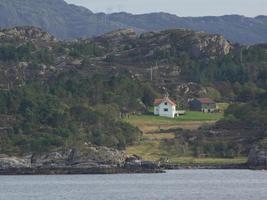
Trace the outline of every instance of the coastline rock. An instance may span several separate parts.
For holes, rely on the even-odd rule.
[[[248,164],[249,168],[254,169],[267,169],[267,150],[266,148],[258,147],[260,146],[255,146],[250,150],[248,158]]]
[[[6,155],[0,155],[0,170],[3,170],[13,168],[27,168],[31,167],[31,164],[30,159],[29,159],[26,157],[24,158],[10,157]]]
[[[132,156],[127,157],[125,161],[124,167],[127,168],[141,168],[142,164],[142,161],[140,157],[136,155],[132,155]]]
[[[153,162],[147,161],[142,161],[140,157],[136,156],[132,156],[128,157],[124,152],[118,150],[105,147],[97,146],[91,146],[81,151],[77,149],[69,149],[65,151],[49,152],[50,153],[31,154],[26,156],[20,157],[11,156],[5,155],[0,155],[0,174],[4,175],[13,174],[96,174],[119,173],[157,173],[162,172],[158,164]]]
[[[77,149],[70,149],[66,151],[38,154],[34,154],[31,159],[31,167],[74,167],[83,168],[96,167],[119,166],[124,164],[126,158],[126,154],[118,150],[100,146],[92,146],[94,147],[89,147],[83,152]]]
[[[146,169],[152,169],[150,170],[160,169],[160,167],[159,163],[151,161],[146,161],[142,160],[139,156],[135,155],[134,155],[127,157],[127,159],[125,161],[124,167],[130,169],[139,169],[137,168]]]

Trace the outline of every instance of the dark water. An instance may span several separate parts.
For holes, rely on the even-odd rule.
[[[119,175],[95,175],[49,176],[0,176],[0,200],[194,200],[263,200],[267,199],[267,171],[233,170],[180,170],[178,171],[169,171],[164,174],[141,174]]]

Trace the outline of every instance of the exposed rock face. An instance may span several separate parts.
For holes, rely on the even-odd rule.
[[[199,57],[204,55],[208,55],[221,56],[229,54],[230,51],[233,47],[230,42],[227,41],[223,36],[217,35],[213,35],[207,36],[207,34],[203,33],[198,33],[196,36],[195,44],[193,44],[192,49],[192,53],[194,57]]]
[[[72,150],[67,153],[68,159],[69,164],[81,167],[95,166],[93,167],[102,166],[108,166],[110,165],[115,166],[119,166],[123,165],[127,156],[126,154],[120,151],[113,149],[112,149],[105,147],[89,147],[86,153],[82,154],[78,151],[76,150]]]
[[[101,167],[118,166],[123,165],[126,159],[126,154],[122,152],[117,150],[104,147],[90,147],[83,153],[78,150],[74,149],[70,149],[66,151],[62,152],[56,152],[37,154],[28,155],[23,157],[12,157],[5,155],[0,155],[0,170],[11,168],[54,168],[73,167],[80,168]]]
[[[258,146],[255,146],[250,150],[248,158],[248,164],[250,168],[255,169],[267,169],[267,150],[266,148],[262,148]]]
[[[177,95],[184,97],[191,98],[197,97],[201,97],[207,95],[208,92],[207,91],[204,87],[196,83],[190,82],[188,83],[184,83],[178,84],[176,89],[177,93]]]
[[[20,158],[14,157],[10,157],[6,155],[0,155],[0,170],[3,170],[11,168],[27,168],[31,167],[31,161],[29,157]]]
[[[16,41],[37,41],[50,42],[54,42],[56,41],[55,37],[46,32],[45,32],[38,28],[34,27],[14,27],[16,28],[6,29],[0,30],[0,42],[12,41],[12,40],[16,39]]]
[[[64,152],[54,152],[47,154],[37,154],[33,155],[31,161],[32,167],[64,167],[69,166],[82,168],[84,167],[88,168],[89,167],[97,167],[114,166],[121,165],[125,162],[126,156],[123,152],[105,147],[100,147],[94,146],[96,147],[88,147],[84,153],[76,149],[70,149]]]
[[[196,32],[189,30],[183,29],[179,29],[169,30],[158,32],[152,32],[144,33],[139,36],[130,29],[126,29],[115,32],[110,33],[94,39],[100,46],[107,46],[108,43],[109,48],[113,50],[113,57],[112,61],[114,62],[126,64],[139,62],[139,64],[150,61],[163,55],[167,53],[171,54],[175,53],[178,54],[182,52],[187,52],[189,56],[195,59],[199,58],[204,59],[220,58],[230,53],[231,49],[233,49],[233,45],[223,37],[219,35],[208,34],[201,32]]]

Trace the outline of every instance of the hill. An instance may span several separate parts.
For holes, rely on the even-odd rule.
[[[159,97],[166,91],[175,99],[180,107],[186,108],[188,98],[209,96],[219,101],[233,102],[237,104],[230,107],[226,114],[226,119],[213,130],[204,130],[193,132],[184,132],[180,130],[174,130],[175,138],[166,147],[172,146],[174,150],[187,146],[190,156],[199,156],[203,154],[214,157],[246,156],[252,145],[261,143],[265,137],[266,121],[265,103],[261,103],[267,88],[267,46],[263,44],[250,46],[235,45],[219,35],[180,29],[144,33],[140,35],[129,29],[112,32],[90,39],[79,39],[72,41],[60,41],[47,32],[35,27],[17,27],[10,29],[0,29],[0,152],[12,155],[34,152],[61,151],[77,148],[81,151],[96,144],[119,149],[123,149],[139,142],[142,134],[138,128],[127,123],[125,119],[130,115],[146,113],[153,104],[153,99]],[[227,137],[227,144],[220,141]],[[242,126],[238,130],[234,129],[237,125]],[[243,120],[249,127],[244,127]],[[241,146],[237,146],[238,141]]]
[[[119,29],[126,28],[132,28],[138,33],[143,32],[182,28],[191,29],[197,31],[204,31],[208,33],[214,33],[224,35],[229,41],[245,44],[266,43],[267,23],[267,16],[260,16],[253,18],[235,15],[231,15],[218,17],[180,17],[166,13],[155,13],[136,15],[125,13],[115,13],[111,14],[95,13],[86,8],[69,4],[62,0],[27,0],[23,1],[17,0],[0,0],[0,28],[7,28],[17,26],[34,26],[39,27],[51,33],[60,39],[71,39],[81,37],[89,37],[98,35]]]

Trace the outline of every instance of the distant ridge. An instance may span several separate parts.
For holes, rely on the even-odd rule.
[[[51,33],[60,39],[71,39],[81,37],[91,37],[115,30],[130,27],[139,32],[156,31],[174,28],[184,28],[211,33],[221,34],[230,41],[244,44],[267,43],[267,16],[260,16],[253,18],[236,15],[229,15],[217,17],[208,16],[206,17],[180,17],[166,13],[155,13],[136,15],[123,12],[110,14],[98,13],[94,13],[86,8],[67,3],[63,0],[0,0],[0,27],[3,28],[26,25],[39,27]]]

